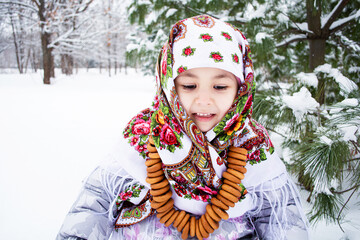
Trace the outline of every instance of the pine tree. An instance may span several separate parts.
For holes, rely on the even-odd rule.
[[[360,96],[358,89],[360,85],[360,43],[359,2],[346,0],[305,0],[274,0],[270,1],[260,0],[245,1],[223,0],[160,0],[142,1],[132,0],[129,9],[129,18],[131,23],[137,23],[148,35],[146,40],[133,38],[131,55],[134,62],[140,58],[147,72],[153,71],[157,52],[171,25],[178,20],[200,14],[206,14],[226,20],[243,31],[251,44],[258,87],[255,103],[254,116],[272,132],[281,135],[283,140],[283,152],[282,157],[291,172],[297,175],[299,181],[309,192],[309,200],[314,206],[308,216],[314,222],[323,219],[338,222],[341,229],[341,221],[345,214],[344,210],[349,199],[343,199],[343,194],[351,192],[349,198],[359,194],[360,162],[360,111],[359,106]]]

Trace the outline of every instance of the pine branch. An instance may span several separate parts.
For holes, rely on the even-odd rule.
[[[270,131],[271,131],[285,138],[288,137],[283,134],[271,128],[267,127],[267,130]]]

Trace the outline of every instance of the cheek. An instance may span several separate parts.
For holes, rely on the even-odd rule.
[[[178,94],[180,103],[183,108],[186,112],[187,113],[189,113],[191,107],[192,99],[191,101],[191,96],[190,96],[187,94],[186,94],[179,92]]]
[[[234,100],[236,96],[236,93],[231,92],[231,93],[225,95],[218,98],[218,106],[220,111],[222,115],[221,117],[224,117],[232,105]]]

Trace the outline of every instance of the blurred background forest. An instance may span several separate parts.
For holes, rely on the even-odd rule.
[[[68,75],[76,74],[79,68],[96,68],[110,76],[131,67],[153,75],[158,52],[166,39],[171,25],[181,19],[195,15],[206,14],[228,21],[243,31],[251,46],[257,84],[254,113],[255,118],[283,143],[281,147],[281,157],[302,188],[308,191],[307,201],[313,205],[308,217],[315,224],[319,219],[337,223],[341,229],[349,200],[359,199],[360,177],[360,92],[360,0],[251,0],[247,1],[233,0],[129,0],[123,1],[103,0],[0,0],[0,69],[16,68],[19,73],[43,71],[43,84],[50,84],[55,77],[55,68]]]

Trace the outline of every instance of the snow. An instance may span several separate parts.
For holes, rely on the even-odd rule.
[[[126,50],[128,52],[130,52],[134,50],[139,50],[140,46],[137,44],[136,44],[131,43],[127,45]]]
[[[280,47],[287,44],[292,42],[295,41],[299,41],[307,39],[307,36],[304,34],[295,34],[297,35],[293,35],[285,39],[281,42],[277,44],[276,43],[276,47]]]
[[[248,4],[247,9],[244,15],[244,16],[248,21],[253,19],[260,18],[264,18],[267,6],[266,4],[261,4],[261,5],[256,2],[253,4]],[[254,7],[255,5],[256,9]]]
[[[41,73],[31,73],[20,75],[8,70],[0,73],[0,189],[1,198],[0,211],[0,239],[8,239],[15,240],[30,239],[43,240],[54,239],[68,211],[75,200],[83,180],[115,147],[125,125],[139,110],[146,108],[152,100],[155,91],[153,77],[145,76],[129,68],[127,76],[124,72],[109,77],[105,70],[101,75],[98,69],[92,69],[88,71],[80,69],[79,74],[71,76],[61,75],[58,71],[52,85],[43,85]],[[359,239],[360,215],[354,199],[343,223],[346,232],[344,235],[336,224],[327,224],[322,220],[316,227],[312,227],[312,240],[337,240],[346,236],[351,240]],[[310,210],[311,204],[305,201],[309,192],[301,191],[303,201],[306,211]]]
[[[342,19],[336,20],[338,21],[333,22],[329,29],[332,30],[339,26],[355,19],[360,17],[360,11],[359,9],[356,13],[348,17]]]
[[[307,86],[311,86],[315,88],[317,88],[318,84],[318,80],[316,74],[312,73],[308,73],[300,72],[295,77],[302,83]]]
[[[343,141],[352,141],[356,142],[357,140],[357,138],[355,134],[359,131],[359,128],[356,126],[341,126],[340,128],[343,132],[344,133],[343,137]]]
[[[339,85],[341,92],[340,90],[340,94],[345,95],[349,94],[350,92],[358,89],[357,85],[352,81],[346,77],[336,68],[332,68],[330,64],[325,64],[318,66],[314,71],[315,73],[322,72],[327,74],[335,80]]]
[[[354,98],[349,98],[345,99],[339,103],[339,105],[346,106],[355,107],[359,105],[359,103],[358,99]]]
[[[338,3],[333,9],[330,13],[325,16],[321,18],[321,28],[323,28],[328,21],[333,14],[334,16],[334,14],[339,7],[342,1],[339,1]]]
[[[290,25],[294,28],[296,28],[304,32],[313,33],[312,31],[308,29],[308,23],[306,22],[302,22],[304,23],[293,23]]]
[[[257,34],[255,38],[256,39],[256,43],[260,43],[261,44],[263,39],[267,38],[265,37],[270,37],[268,38],[272,37],[268,34],[264,32],[261,32],[257,33]]]
[[[285,95],[284,95],[282,100],[287,107],[291,108],[296,119],[299,124],[303,119],[304,115],[310,112],[315,111],[320,106],[318,102],[313,98],[312,98],[311,94],[307,88],[306,87],[302,87],[299,92],[294,93],[293,96]]]
[[[327,136],[324,135],[320,137],[320,141],[330,146],[333,142],[332,140],[327,137]]]
[[[177,12],[177,9],[173,8],[171,8],[167,10],[166,14],[166,18],[168,18]]]

